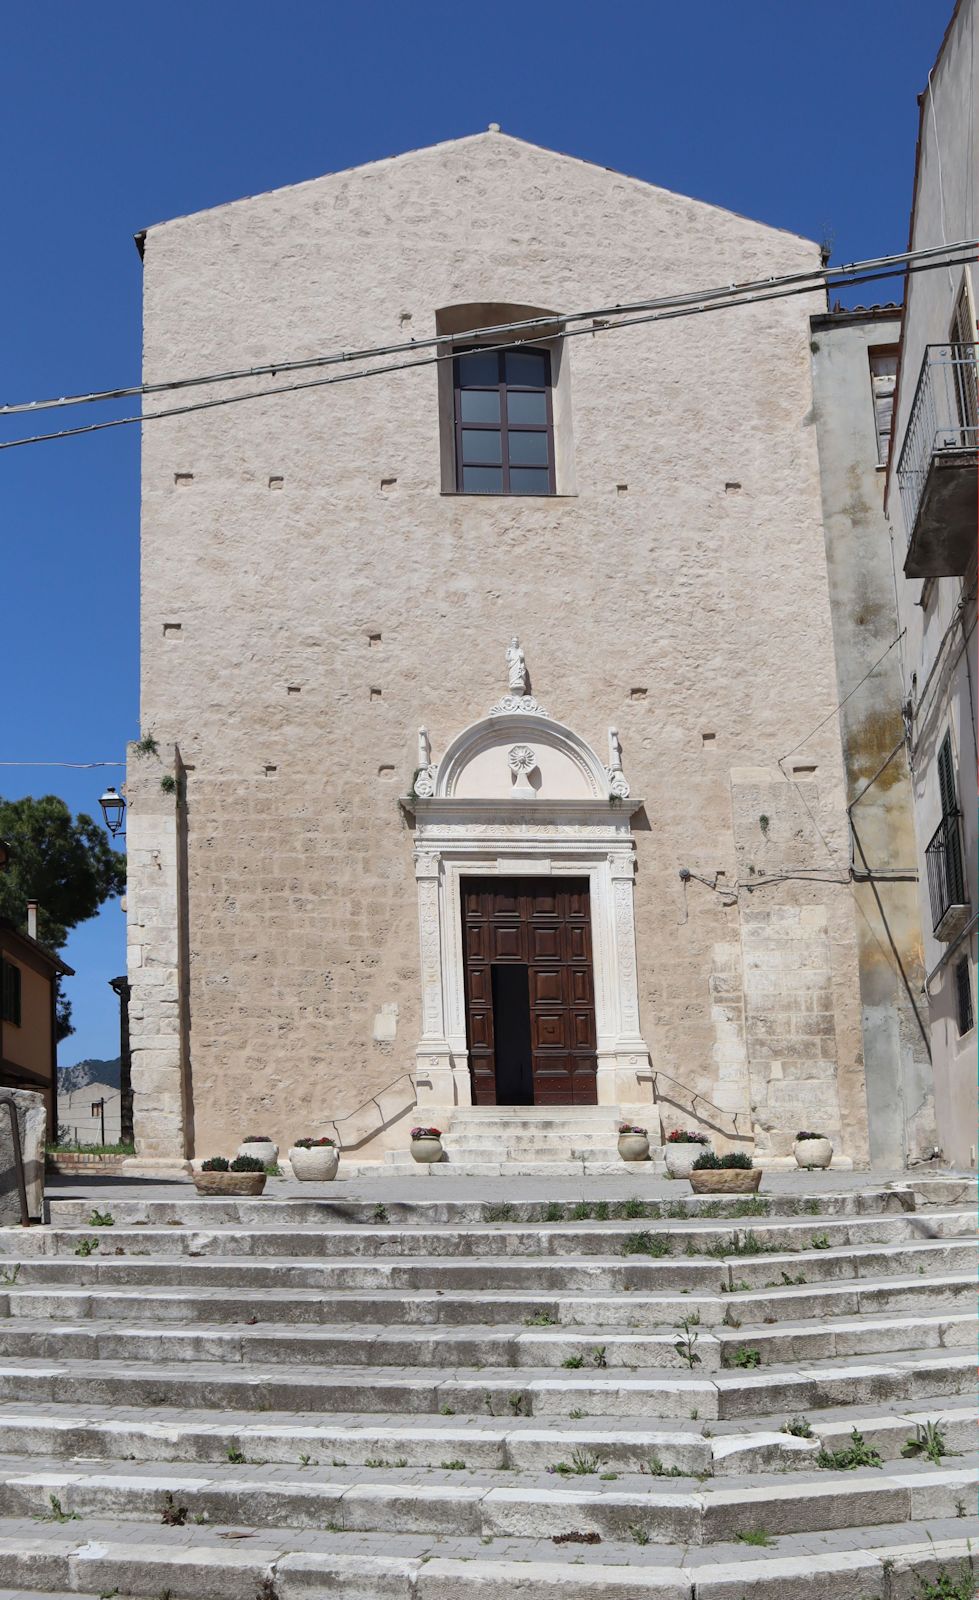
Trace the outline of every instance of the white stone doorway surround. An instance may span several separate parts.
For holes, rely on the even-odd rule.
[[[597,1046],[597,1104],[630,1107],[653,1101],[651,1064],[640,1026],[634,905],[635,845],[630,821],[643,802],[629,798],[616,731],[609,729],[609,764],[605,766],[586,742],[543,710],[531,694],[510,694],[452,741],[440,762],[433,763],[425,729],[419,732],[419,762],[411,804],[416,822],[414,860],[418,892],[422,995],[422,1032],[416,1048],[416,1097],[419,1111],[471,1105],[463,963],[461,880],[465,877],[559,876],[588,877],[590,895]]]

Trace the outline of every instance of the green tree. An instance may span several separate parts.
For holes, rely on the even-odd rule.
[[[10,847],[11,860],[6,871],[0,873],[0,916],[26,932],[28,900],[38,901],[38,936],[41,943],[56,951],[62,949],[72,928],[95,915],[105,901],[123,893],[126,879],[126,858],[113,848],[102,827],[83,812],[74,817],[67,805],[56,795],[0,801],[0,836]],[[59,1039],[71,1033],[70,1002],[59,993],[58,1006]]]

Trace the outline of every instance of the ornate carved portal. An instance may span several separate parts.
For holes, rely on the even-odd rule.
[[[634,907],[635,849],[630,820],[643,802],[630,799],[617,734],[611,729],[608,767],[578,735],[543,712],[530,694],[507,696],[485,717],[456,736],[439,762],[432,761],[427,735],[422,729],[412,805],[415,817],[415,870],[418,888],[422,997],[422,1034],[416,1050],[417,1098],[420,1107],[469,1105],[473,1100],[468,1038],[463,937],[463,896],[466,880],[587,879],[594,995],[595,1096],[599,1104],[639,1105],[652,1099],[650,1057],[640,1027]]]

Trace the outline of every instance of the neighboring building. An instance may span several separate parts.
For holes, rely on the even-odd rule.
[[[974,251],[971,259],[951,268],[909,275],[899,357],[885,506],[893,528],[898,608],[904,635],[901,648],[914,801],[926,972],[924,981],[933,1063],[938,1137],[945,1159],[959,1166],[976,1166],[976,856],[976,606],[977,446],[979,439],[976,354],[978,278]],[[976,237],[979,230],[979,132],[975,73],[979,50],[976,0],[959,0],[922,95],[909,244],[915,250]]]
[[[56,1004],[59,976],[73,976],[73,970],[31,936],[18,930],[13,924],[0,919],[0,1087],[31,1090],[43,1094],[47,1108],[49,1136],[55,1139],[58,1125]]]
[[[927,1009],[921,993],[924,976],[912,794],[906,747],[898,624],[889,528],[883,512],[883,494],[901,319],[898,306],[825,312],[811,317],[814,398],[850,829],[871,1160],[890,1167],[932,1156],[936,1139]]]
[[[650,326],[560,340],[562,311],[820,267],[818,244],[491,131],[156,226],[145,233],[145,381],[444,334],[458,337],[453,358],[434,366],[177,417],[143,431],[142,733],[127,772],[132,1069],[137,1147],[144,1158],[227,1151],[249,1130],[287,1142],[359,1108],[393,1082],[389,1103],[444,1126],[467,1103],[601,1104],[649,1122],[654,1086],[713,1126],[768,1154],[786,1154],[799,1127],[826,1130],[844,1157],[867,1159],[860,978],[810,364],[810,314],[825,307],[821,292]],[[535,314],[548,318],[546,341],[511,357],[465,331]],[[907,1034],[899,993],[881,1000],[893,1038]],[[911,1042],[891,1070],[905,1084],[919,1069]],[[403,1119],[374,1144],[405,1142]]]

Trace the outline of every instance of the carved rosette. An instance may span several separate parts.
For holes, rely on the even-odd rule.
[[[508,764],[511,771],[517,774],[533,770],[537,763],[536,753],[533,748],[525,744],[519,744],[512,747],[508,753]]]
[[[630,794],[630,787],[621,769],[607,768],[610,796],[623,800],[628,798]]]

